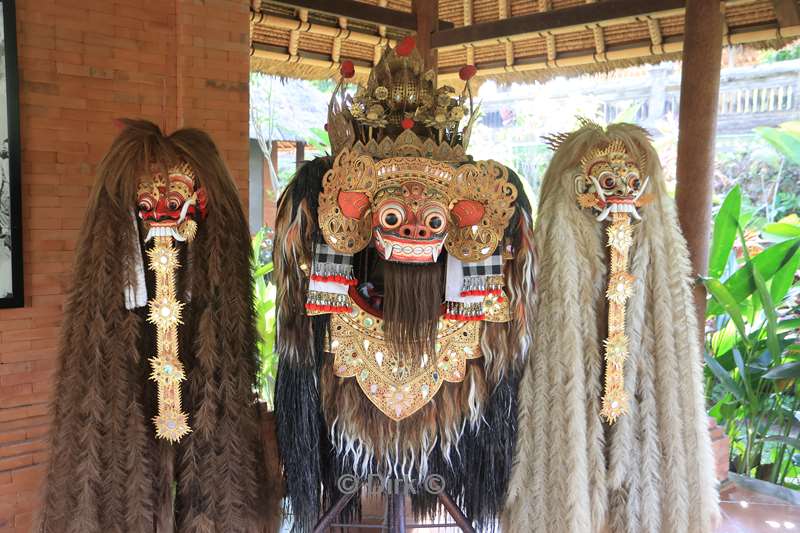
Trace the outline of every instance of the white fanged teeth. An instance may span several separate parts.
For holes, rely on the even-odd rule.
[[[431,252],[431,256],[433,263],[437,262],[440,252],[441,248],[438,246],[433,246]]]
[[[152,238],[157,237],[163,237],[170,236],[179,241],[185,241],[185,237],[178,232],[176,227],[172,226],[167,227],[163,226],[158,226],[156,227],[151,227],[145,239],[145,242],[149,242]]]
[[[391,258],[393,251],[393,245],[392,243],[384,242],[384,252],[385,260],[389,260]]]
[[[642,220],[636,208],[633,204],[618,204],[607,204],[600,214],[595,218],[599,221],[605,221],[610,213],[621,213],[626,212],[631,214],[633,218],[637,220]]]

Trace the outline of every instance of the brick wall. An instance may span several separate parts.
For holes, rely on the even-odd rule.
[[[25,309],[0,310],[0,533],[28,532],[36,506],[47,453],[45,435],[48,429],[47,404],[52,390],[60,322],[79,226],[82,220],[96,166],[116,132],[111,119],[123,116],[148,118],[170,131],[184,125],[204,128],[212,134],[228,162],[246,204],[248,160],[248,4],[246,0],[17,0],[17,16],[20,80],[24,238]]]

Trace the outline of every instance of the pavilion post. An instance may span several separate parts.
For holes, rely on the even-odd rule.
[[[296,170],[301,166],[305,159],[305,149],[306,143],[303,141],[296,141],[295,146],[295,154]]]
[[[277,182],[278,170],[278,141],[272,141],[269,162],[265,159],[263,163],[263,180],[262,197],[263,215],[262,224],[266,226],[273,225],[275,220],[274,218],[275,212],[274,208],[269,210],[267,206],[274,206],[276,200],[275,196],[276,192],[272,184]],[[273,179],[273,170],[275,175],[275,179]]]
[[[412,0],[412,9],[417,18],[417,28],[416,45],[425,62],[425,68],[436,70],[437,60],[437,51],[431,47],[431,36],[433,32],[438,31],[439,27],[438,10],[438,0]]]
[[[694,277],[707,274],[710,235],[715,151],[715,142],[720,76],[723,29],[723,19],[720,0],[688,0],[686,8],[680,102],[676,200],[680,225],[687,241]],[[706,293],[703,285],[698,282],[695,286],[695,303],[701,330],[697,333],[702,340],[706,303]]]

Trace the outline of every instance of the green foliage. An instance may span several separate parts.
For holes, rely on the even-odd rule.
[[[800,42],[796,42],[778,50],[770,50],[762,54],[762,61],[766,63],[771,63],[796,59],[800,59]]]
[[[758,134],[771,145],[783,156],[795,164],[800,164],[800,121],[794,121],[781,124],[779,128],[762,127],[754,129]]]
[[[253,261],[254,305],[258,335],[257,346],[259,354],[260,367],[257,378],[260,399],[267,404],[268,409],[273,409],[275,379],[276,375],[278,359],[274,349],[276,332],[276,286],[269,280],[273,269],[272,261],[263,262],[264,257],[263,246],[270,232],[267,228],[263,228],[252,239]]]
[[[752,227],[757,228],[761,225],[797,212],[800,207],[800,121],[782,123],[778,128],[755,128],[753,138],[729,137],[720,139],[716,157],[717,161],[717,176],[714,186],[719,194],[738,185],[741,189],[742,223],[746,222]]]
[[[800,376],[800,355],[797,348],[799,319],[796,300],[800,294],[800,282],[795,278],[800,262],[800,220],[795,216],[765,225],[761,232],[745,231],[747,216],[743,213],[740,188],[734,187],[727,195],[716,215],[709,262],[709,276],[703,282],[710,296],[707,313],[709,327],[706,345],[707,395],[712,406],[709,411],[725,429],[731,440],[731,455],[733,467],[738,473],[794,487],[800,479],[800,442],[798,438],[800,407],[800,393],[797,380]]]

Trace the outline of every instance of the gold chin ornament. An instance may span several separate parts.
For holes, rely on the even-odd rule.
[[[616,140],[604,147],[595,147],[581,161],[581,172],[574,180],[579,207],[593,209],[599,222],[606,221],[611,214],[611,221],[606,230],[607,244],[611,252],[610,269],[606,294],[608,302],[608,336],[604,343],[606,370],[601,414],[609,423],[613,423],[628,411],[628,398],[624,388],[624,365],[629,353],[628,348],[629,342],[625,329],[626,302],[632,294],[636,279],[628,272],[629,254],[633,241],[633,229],[630,219],[642,220],[637,209],[647,201],[643,194],[650,178],[642,179],[641,174],[647,163],[645,159],[636,161],[630,156],[626,147],[621,141]]]
[[[434,397],[444,382],[460,382],[464,380],[468,360],[480,357],[479,322],[463,322],[440,319],[434,353],[422,355],[419,365],[408,364],[401,354],[397,354],[383,335],[383,320],[355,306],[351,313],[332,315],[330,327],[330,340],[326,351],[334,354],[334,374],[343,378],[354,377],[365,396],[388,417],[396,421],[409,417],[420,409]]]
[[[154,239],[154,246],[148,250],[149,267],[155,274],[155,296],[148,303],[148,322],[156,326],[157,334],[157,354],[149,359],[151,370],[150,378],[158,384],[158,413],[154,419],[157,437],[176,442],[190,432],[187,415],[182,411],[181,402],[180,383],[186,378],[183,365],[179,358],[178,329],[184,304],[177,299],[176,288],[176,273],[180,266],[174,241],[192,241],[196,233],[197,223],[195,218],[201,218],[205,211],[205,197],[203,189],[196,189],[196,179],[193,171],[186,163],[169,169],[166,176],[159,172],[141,179],[138,185],[137,203],[139,216],[147,232],[145,243]]]

